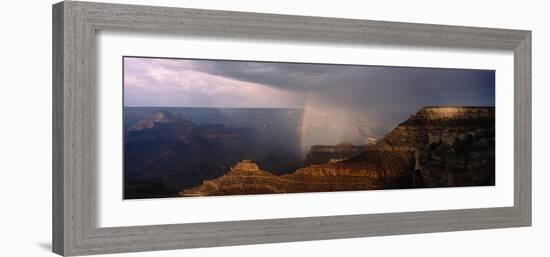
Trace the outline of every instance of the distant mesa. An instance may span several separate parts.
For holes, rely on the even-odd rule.
[[[348,142],[343,142],[336,145],[317,145],[311,146],[306,156],[305,162],[307,165],[318,164],[332,163],[344,160],[358,155],[368,149],[368,145],[354,145]]]
[[[164,123],[168,122],[168,115],[164,112],[155,112],[155,113],[148,117],[131,126],[130,126],[129,130],[132,131],[140,130],[145,129],[151,128],[157,123]]]

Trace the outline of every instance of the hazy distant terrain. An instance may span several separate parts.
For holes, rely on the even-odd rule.
[[[203,180],[221,176],[234,164],[244,159],[251,159],[276,174],[292,172],[303,164],[304,160],[300,144],[300,125],[303,111],[294,109],[176,108],[138,108],[126,107],[124,111],[124,166],[126,197],[131,198],[146,196],[163,197],[173,195],[185,188],[200,184]]]

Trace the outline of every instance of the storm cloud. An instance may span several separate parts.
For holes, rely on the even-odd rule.
[[[440,105],[453,106],[495,106],[495,71],[489,70],[452,69],[350,65],[317,64],[238,61],[175,59],[133,58],[126,57],[125,62],[125,101],[130,105],[153,106],[194,106],[203,105],[208,107],[215,103],[219,107],[287,107],[298,108],[313,99],[316,106],[324,106],[367,116],[370,121],[378,126],[390,127],[403,120],[424,106]]]

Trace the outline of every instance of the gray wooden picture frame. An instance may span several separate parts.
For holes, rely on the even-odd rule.
[[[53,5],[53,252],[63,255],[81,255],[186,248],[206,247],[374,236],[527,226],[531,225],[531,31],[434,25],[375,21],[250,13],[66,1]],[[101,30],[143,32],[239,38],[245,39],[358,44],[376,44],[514,51],[514,207],[509,207],[337,216],[181,224],[101,228],[96,226],[96,103],[96,33]]]

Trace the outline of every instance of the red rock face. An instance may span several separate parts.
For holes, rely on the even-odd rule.
[[[248,160],[244,160],[233,167],[230,172],[219,178],[205,181],[200,186],[180,192],[179,196],[235,195],[312,192],[344,191],[378,189],[386,188],[390,187],[390,182],[398,186],[398,181],[401,177],[393,177],[391,173],[385,171],[384,167],[380,167],[361,165],[347,165],[335,164],[313,165],[300,169],[293,173],[278,176],[259,169],[256,164]]]
[[[361,153],[349,158],[323,164],[314,164],[297,170],[293,173],[282,175],[274,175],[265,171],[249,160],[244,160],[234,165],[228,173],[221,177],[203,182],[200,186],[179,192],[179,196],[233,195],[252,194],[342,191],[402,188],[465,186],[481,186],[494,185],[494,132],[494,107],[425,107],[398,126],[375,144],[364,148]]]

